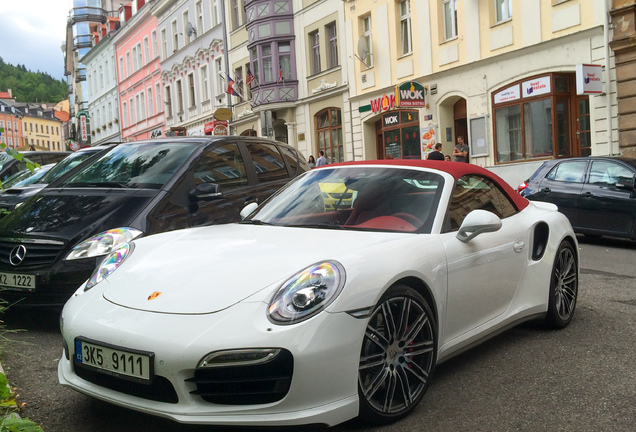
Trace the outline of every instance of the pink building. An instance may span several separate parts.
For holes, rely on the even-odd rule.
[[[165,135],[164,114],[161,87],[161,79],[160,56],[157,35],[157,18],[150,13],[152,2],[146,2],[142,0],[135,0],[120,7],[120,14],[121,28],[115,35],[113,39],[115,50],[118,80],[119,106],[120,110],[122,139],[126,141],[133,141],[156,137]]]

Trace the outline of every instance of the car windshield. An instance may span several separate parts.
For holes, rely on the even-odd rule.
[[[86,160],[95,154],[95,151],[84,151],[80,152],[74,153],[65,158],[48,171],[42,175],[38,182],[42,184],[48,184],[60,177]]]
[[[26,186],[31,184],[38,183],[42,176],[43,176],[53,168],[56,164],[50,164],[40,167],[42,168],[36,168],[32,171],[28,169],[22,170],[6,179],[2,184],[2,185],[5,190],[11,188]]]
[[[337,167],[310,171],[290,183],[267,201],[254,213],[241,223],[266,224],[270,225],[317,228],[430,233],[444,183],[443,176],[430,171],[398,168],[354,166],[356,167]]]
[[[61,187],[110,187],[133,188],[148,188],[159,189],[166,183],[184,162],[198,147],[198,143],[172,143],[168,142],[156,143],[150,142],[148,143],[139,143],[123,144],[118,146],[64,181]]]
[[[11,161],[15,160],[13,157],[5,152],[1,152],[3,153],[0,153],[0,169],[6,164]]]

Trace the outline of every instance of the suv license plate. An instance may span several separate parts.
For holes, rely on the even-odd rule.
[[[36,277],[33,275],[22,274],[6,273],[0,273],[0,287],[21,290],[34,290],[36,287]]]
[[[145,352],[131,350],[117,347],[77,338],[75,341],[75,362],[82,366],[97,370],[113,377],[149,384],[152,376],[151,369],[153,354]]]

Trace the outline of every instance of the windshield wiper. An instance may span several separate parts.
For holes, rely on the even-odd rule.
[[[108,182],[85,182],[69,183],[64,186],[67,187],[90,187],[111,188],[126,188],[131,186],[127,184],[119,182],[110,181]]]
[[[345,229],[342,225],[330,224],[292,224],[290,225],[284,225],[287,227],[309,228],[315,228],[332,229],[336,229],[338,230]]]
[[[263,220],[253,219],[247,220],[247,219],[239,222],[239,223],[244,224],[264,225],[274,225],[274,224],[262,221]]]

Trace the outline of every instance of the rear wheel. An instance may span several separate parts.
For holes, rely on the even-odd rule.
[[[548,326],[554,328],[563,328],[567,326],[571,320],[574,314],[578,293],[578,269],[575,249],[569,241],[563,241],[559,247],[554,263],[551,278],[549,303],[545,321]]]
[[[425,299],[413,288],[403,285],[398,285],[389,289],[381,299],[370,317],[363,340],[359,366],[359,381],[360,419],[366,422],[385,423],[394,421],[407,415],[417,404],[426,392],[434,371],[437,352],[437,337],[434,318],[431,309]]]

